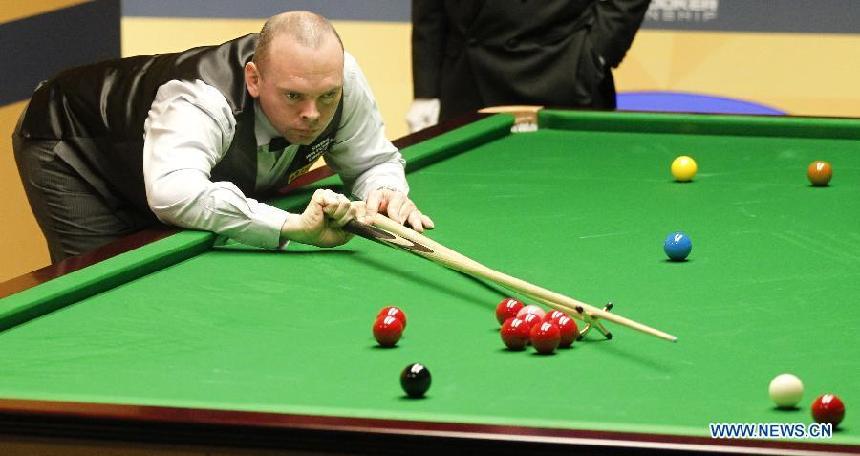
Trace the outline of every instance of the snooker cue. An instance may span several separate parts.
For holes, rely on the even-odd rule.
[[[664,332],[619,315],[613,314],[561,294],[546,289],[487,267],[478,262],[440,244],[427,237],[378,213],[372,218],[372,226],[357,220],[350,221],[343,229],[362,237],[411,252],[454,270],[465,273],[477,278],[493,282],[511,290],[528,296],[558,310],[564,311],[581,320],[592,322],[600,317],[643,333],[674,342],[678,339]]]
[[[468,257],[446,247],[431,239],[384,216],[378,215],[373,219],[375,225],[410,241],[426,245],[452,260],[454,267],[448,267],[501,285],[515,292],[523,294],[556,309],[561,310],[583,321],[601,326],[596,320],[602,318],[656,337],[675,342],[676,337],[616,314],[612,314],[604,310],[587,304],[562,294],[554,292],[501,272],[493,270]],[[456,268],[460,264],[467,264],[475,274]],[[611,338],[608,331],[603,330],[604,334]],[[413,252],[420,255],[433,259],[427,255],[423,255],[419,252]]]

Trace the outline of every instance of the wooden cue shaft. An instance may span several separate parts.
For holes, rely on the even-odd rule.
[[[395,234],[394,231],[403,231],[398,228],[404,228],[409,230],[402,233],[400,237],[409,241],[413,245],[417,242],[422,245],[429,247],[436,252],[447,253],[447,257],[443,255],[433,255],[418,248],[415,253],[457,271],[463,272],[474,276],[481,271],[490,271],[487,267],[468,257],[445,247],[432,239],[396,223],[387,217],[381,216],[377,227],[385,227],[386,231]],[[532,299],[538,301],[555,309],[568,313],[573,317],[583,321],[589,320],[582,311],[563,303],[559,303],[509,287],[506,283],[493,281],[516,293],[523,294]],[[396,243],[399,241],[391,241],[388,243]],[[411,240],[406,236],[413,236]],[[401,249],[404,245],[398,245]]]
[[[675,342],[678,338],[664,332],[619,315],[610,313],[559,293],[553,292],[525,281],[491,269],[478,262],[442,245],[435,241],[380,214],[376,214],[372,221],[372,225],[409,241],[414,246],[400,245],[396,242],[389,242],[454,270],[496,283],[516,292],[535,298],[554,308],[562,307],[563,310],[582,319],[586,313],[588,317],[601,318],[656,337]],[[414,248],[415,245],[428,247],[429,249]]]
[[[517,292],[537,298],[547,304],[552,303],[560,304],[568,308],[568,312],[581,314],[586,312],[592,317],[602,318],[644,333],[674,342],[677,338],[664,332],[619,315],[610,313],[559,293],[554,292],[501,272],[493,270],[453,250],[449,249],[427,237],[384,216],[377,214],[373,221],[374,226],[379,227],[411,241],[427,245],[453,260],[453,269],[458,270],[456,266],[461,263],[467,265],[468,269],[461,272],[477,274],[481,278],[497,283]]]
[[[448,249],[429,238],[425,237],[421,243],[417,243],[395,234],[388,230],[384,232],[375,232],[365,224],[357,222],[348,224],[348,231],[371,240],[381,242],[411,251],[418,255],[454,270],[476,276],[478,272],[486,268],[470,258],[460,255],[455,251],[449,251],[447,256],[442,254]],[[566,305],[523,293],[517,290],[511,290],[525,295],[532,299],[543,303],[557,310],[563,311],[580,320],[586,321],[587,317],[581,314],[578,310]],[[386,237],[387,233],[393,236]],[[423,250],[422,246],[428,248]],[[502,283],[504,287],[509,288]]]

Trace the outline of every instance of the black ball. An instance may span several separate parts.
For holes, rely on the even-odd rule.
[[[401,386],[408,396],[415,398],[422,397],[430,387],[431,381],[431,375],[429,371],[423,364],[418,363],[414,363],[409,365],[401,372],[400,379]]]

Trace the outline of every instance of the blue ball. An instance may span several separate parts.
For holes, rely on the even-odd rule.
[[[664,251],[671,260],[676,261],[682,261],[688,256],[692,248],[692,243],[689,237],[685,233],[678,231],[668,235],[664,243]]]

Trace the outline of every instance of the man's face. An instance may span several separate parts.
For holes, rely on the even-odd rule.
[[[269,55],[262,68],[258,68],[252,61],[245,66],[246,85],[251,96],[257,99],[263,112],[276,130],[292,143],[305,145],[312,143],[330,123],[342,95],[343,81],[343,52],[335,37],[328,37],[317,50],[299,44],[287,35],[279,35],[273,39],[269,49]]]

